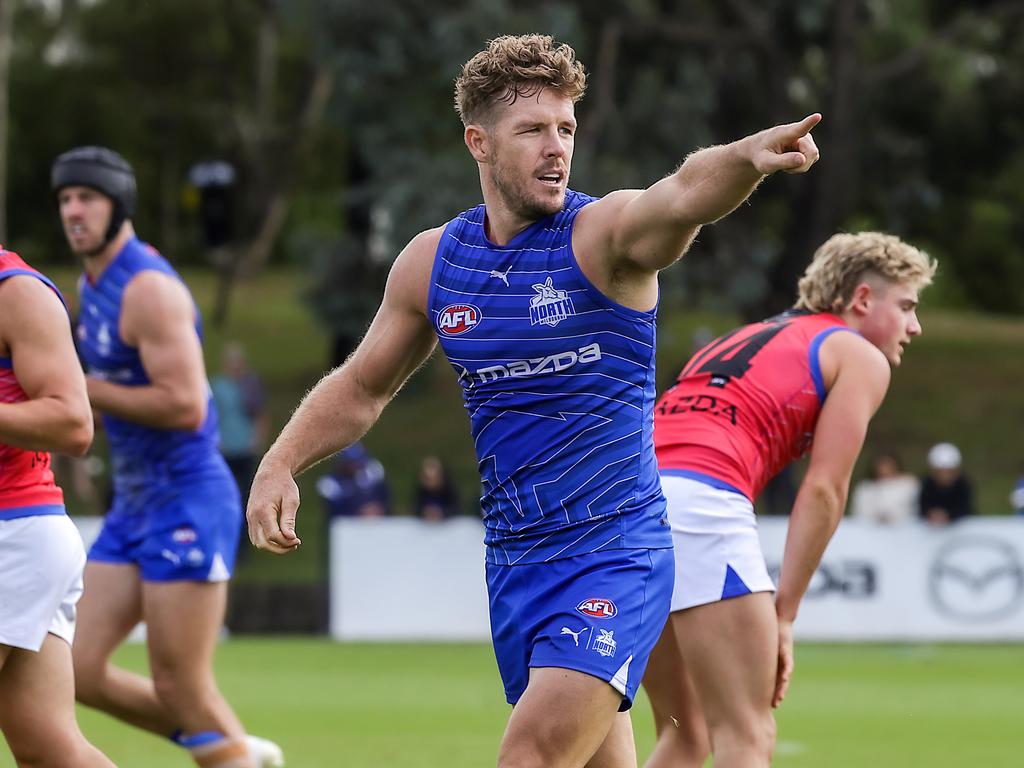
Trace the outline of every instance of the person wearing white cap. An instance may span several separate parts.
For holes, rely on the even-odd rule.
[[[919,498],[919,510],[921,517],[931,524],[937,526],[944,526],[959,519],[973,514],[973,492],[970,482],[962,470],[962,458],[960,450],[952,443],[944,442],[935,445],[929,450],[928,457],[929,473],[922,480],[921,490]]]

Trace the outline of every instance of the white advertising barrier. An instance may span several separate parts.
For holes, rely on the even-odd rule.
[[[330,537],[330,635],[341,640],[418,640],[473,641],[490,639],[484,564],[483,523],[466,517],[431,524],[415,518],[339,519],[332,522]]]
[[[996,641],[1024,640],[1024,519],[983,517],[966,520],[940,530],[916,522],[898,526],[882,526],[857,520],[844,520],[830,544],[800,608],[795,630],[797,638],[811,640],[939,640]],[[773,579],[777,576],[783,552],[788,520],[762,517],[759,521],[761,540]]]
[[[881,526],[846,519],[830,545],[804,599],[795,629],[798,639],[837,641],[878,640],[919,641],[946,640],[1001,641],[1024,640],[1024,519],[977,518],[941,530],[914,523],[901,526]],[[464,518],[435,524],[407,518],[363,520],[342,518],[332,524],[330,558],[330,631],[340,640],[487,640],[489,636],[481,523]],[[759,525],[766,558],[775,577],[781,562],[788,520],[780,518],[760,518]]]

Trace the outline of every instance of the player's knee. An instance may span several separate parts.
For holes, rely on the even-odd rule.
[[[711,745],[706,731],[702,729],[697,731],[686,728],[681,727],[668,730],[665,735],[671,746],[671,752],[676,758],[676,764],[683,765],[702,765],[711,752]]]
[[[155,692],[160,701],[173,712],[188,711],[192,712],[202,709],[212,684],[202,678],[176,666],[153,664],[151,671]]]
[[[64,734],[52,732],[46,733],[37,732],[34,736],[27,738],[12,738],[8,733],[8,744],[19,768],[59,768],[82,764],[79,758],[80,749],[75,739],[68,738]]]
[[[552,744],[547,744],[537,739],[521,739],[503,743],[498,758],[497,768],[558,768],[563,765],[564,755]]]
[[[74,669],[75,694],[77,701],[90,706],[94,705],[102,698],[103,682],[105,671],[105,665],[95,666],[75,659]]]
[[[743,754],[754,756],[755,755],[767,765],[775,746],[776,734],[776,725],[773,715],[770,711],[753,713],[716,724],[711,727],[712,750],[716,753],[739,751]]]

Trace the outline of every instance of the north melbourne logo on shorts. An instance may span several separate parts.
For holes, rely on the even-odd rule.
[[[605,630],[598,630],[599,634],[592,644],[592,649],[601,655],[609,658],[614,656],[616,651],[617,643],[613,638],[613,631]]]
[[[447,336],[459,335],[470,331],[482,321],[482,313],[476,306],[468,304],[450,304],[440,311],[437,322],[439,331]]]
[[[580,602],[576,607],[576,610],[586,615],[594,618],[607,619],[614,617],[617,613],[617,609],[615,605],[611,600],[598,598],[590,598]]]
[[[554,326],[568,317],[576,314],[572,300],[569,296],[567,291],[555,288],[550,275],[545,282],[536,284],[531,287],[539,293],[531,298],[530,313],[531,325],[543,324]]]

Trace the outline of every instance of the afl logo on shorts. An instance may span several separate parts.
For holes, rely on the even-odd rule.
[[[198,538],[195,530],[189,527],[182,527],[175,530],[172,535],[172,539],[177,543],[182,544],[187,544],[195,542]]]
[[[617,614],[617,609],[615,605],[610,599],[590,598],[580,602],[576,607],[576,610],[585,615],[595,618],[605,619],[612,618]]]
[[[454,336],[468,332],[478,325],[482,319],[482,314],[476,306],[468,304],[451,304],[440,311],[438,318],[438,327],[440,332],[448,336]]]

